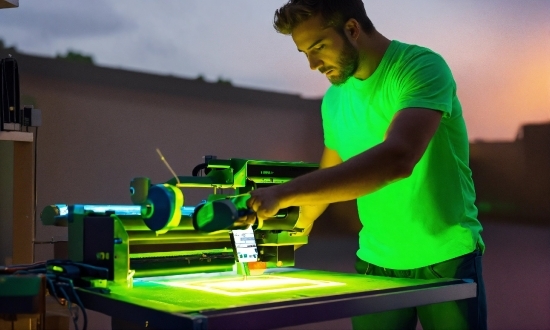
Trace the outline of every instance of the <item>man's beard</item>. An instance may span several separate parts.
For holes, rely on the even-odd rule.
[[[355,73],[358,68],[359,64],[359,53],[353,46],[348,39],[344,35],[344,48],[341,53],[338,59],[338,65],[339,75],[331,77],[327,77],[331,84],[338,86],[343,84]]]

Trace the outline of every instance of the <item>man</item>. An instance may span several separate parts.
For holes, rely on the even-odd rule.
[[[367,16],[361,0],[291,0],[275,12],[274,27],[279,32],[291,36],[299,51],[307,57],[311,69],[321,71],[332,84],[323,99],[322,110],[325,148],[320,163],[320,169],[284,184],[252,191],[247,206],[254,210],[259,219],[269,218],[282,208],[299,205],[302,211],[298,227],[307,228],[324,211],[329,203],[356,199],[363,228],[359,235],[356,269],[361,274],[428,279],[444,277],[474,279],[478,285],[478,298],[374,314],[353,318],[353,328],[391,329],[415,329],[418,317],[424,329],[486,329],[485,296],[481,271],[481,256],[485,247],[480,235],[482,230],[474,203],[475,195],[469,167],[469,145],[461,107],[456,94],[456,85],[450,70],[442,57],[428,49],[388,39],[377,31]]]

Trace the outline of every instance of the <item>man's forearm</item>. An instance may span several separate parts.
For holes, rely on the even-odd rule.
[[[281,198],[281,207],[309,205],[325,205],[336,202],[351,200],[377,190],[394,181],[408,176],[412,170],[411,163],[405,150],[398,148],[389,148],[381,144],[363,153],[356,156],[336,166],[326,168],[304,175],[278,187]]]
[[[261,217],[268,218],[274,214],[281,208],[292,206],[327,204],[351,200],[375,191],[395,181],[410,176],[416,164],[422,157],[439,126],[442,116],[442,112],[434,110],[421,108],[408,108],[399,111],[390,124],[383,142],[341,163],[341,158],[330,149],[326,149],[324,154],[335,160],[333,166],[321,166],[321,169],[296,178],[284,184],[268,188],[264,191],[251,192],[251,197],[247,204],[251,208]]]
[[[296,227],[306,230],[308,234],[314,222],[326,209],[328,206],[328,204],[320,204],[318,205],[304,205],[300,206],[300,215]]]
[[[396,113],[389,126],[383,142],[338,165],[320,170],[301,176],[278,187],[278,207],[285,207],[295,205],[326,204],[343,201],[351,200],[375,191],[394,181],[410,176],[416,164],[421,158],[439,127],[443,115],[441,111],[424,108],[405,108]]]

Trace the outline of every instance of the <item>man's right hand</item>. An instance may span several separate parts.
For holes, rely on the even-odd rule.
[[[251,197],[248,199],[247,204],[248,208],[254,211],[259,221],[270,218],[276,215],[281,208],[283,208],[282,204],[281,185],[264,188],[255,189],[250,192]]]

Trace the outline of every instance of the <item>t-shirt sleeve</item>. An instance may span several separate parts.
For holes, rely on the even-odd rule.
[[[442,111],[445,118],[451,116],[453,97],[456,92],[456,85],[450,69],[444,59],[439,55],[433,52],[427,50],[418,54],[411,58],[400,73],[398,103],[398,110],[409,108],[424,108]]]

